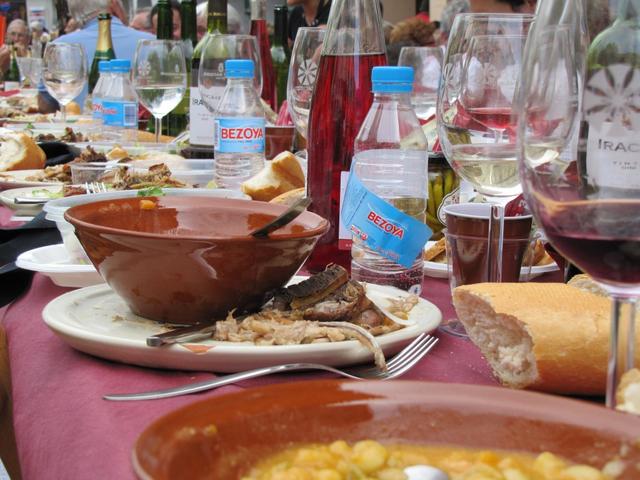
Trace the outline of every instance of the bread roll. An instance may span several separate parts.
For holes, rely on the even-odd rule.
[[[605,391],[610,330],[610,303],[608,299],[564,284],[546,283],[532,283],[510,284],[485,283],[458,287],[454,290],[453,301],[458,317],[465,327],[470,338],[479,348],[491,366],[494,374],[504,385],[516,388],[529,388],[542,391],[565,394],[602,395]],[[640,360],[640,341],[635,360]]]
[[[16,133],[14,134],[7,134],[0,137],[0,171],[38,169],[43,169],[45,166],[46,156],[44,152],[29,135],[22,133]]]
[[[640,370],[636,369],[631,369],[622,376],[616,395],[616,408],[621,411],[637,414],[640,414]]]
[[[81,110],[80,105],[73,101],[68,104],[67,104],[65,108],[66,114],[71,115],[79,115],[82,113]]]
[[[284,193],[279,195],[271,200],[270,199],[270,203],[282,204],[283,205],[290,206],[299,200],[305,197],[306,193],[305,188],[298,188]]]
[[[292,190],[304,187],[305,183],[304,174],[297,158],[290,152],[282,152],[264,167],[259,173],[242,184],[242,191],[254,200],[263,201],[269,201],[282,194]]]

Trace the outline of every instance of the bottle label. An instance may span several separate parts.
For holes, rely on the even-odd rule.
[[[102,99],[98,98],[93,98],[91,105],[93,119],[98,120],[102,120],[103,118],[103,103]]]
[[[138,123],[138,106],[136,102],[122,101],[103,101],[102,105],[103,111],[103,121],[105,125],[120,127],[137,127]]]
[[[406,214],[376,195],[367,188],[356,174],[353,167],[353,163],[341,210],[340,221],[353,235],[358,237],[369,248],[384,257],[407,268],[411,267],[422,252],[427,241],[433,233],[425,224]]]
[[[211,131],[214,127],[214,115],[206,106],[203,101],[202,97],[198,88],[191,88],[190,95],[190,143],[194,145],[209,146],[213,146]],[[220,87],[218,101],[220,100],[224,91],[224,87]]]
[[[629,135],[629,130],[612,123],[602,124],[600,130],[590,123],[588,136],[586,161],[587,167],[587,174],[593,184],[602,187],[634,189],[640,189],[640,139]]]
[[[5,81],[4,84],[4,91],[16,90],[20,88],[20,83],[16,81]]]
[[[215,119],[214,134],[214,146],[215,152],[226,153],[264,153],[265,147],[265,136],[266,122],[263,117],[246,117],[242,118],[236,117],[230,118],[220,117]]]

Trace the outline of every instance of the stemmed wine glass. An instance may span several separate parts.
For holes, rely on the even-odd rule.
[[[402,47],[399,54],[398,63],[399,66],[408,66],[413,68],[415,73],[414,78],[413,91],[411,97],[411,101],[418,119],[423,123],[429,121],[436,113],[436,106],[438,86],[441,74],[443,59],[443,50],[439,47],[415,47]]]
[[[291,54],[287,88],[287,102],[290,115],[298,133],[305,139],[307,138],[308,117],[317,76],[322,46],[325,35],[325,29],[316,27],[303,27],[298,30]]]
[[[613,303],[606,397],[607,406],[614,407],[616,390],[621,374],[634,366],[636,337],[634,333],[635,307],[640,291],[640,159],[637,153],[640,130],[640,43],[636,41],[637,2],[604,0],[598,8],[585,10],[575,1],[558,2],[543,0],[538,7],[538,16],[525,50],[519,105],[523,112],[519,122],[519,159],[523,190],[537,222],[542,226],[549,241],[556,250],[596,280],[612,297]],[[576,131],[580,133],[578,143],[572,140]]]
[[[161,40],[139,40],[134,59],[132,82],[137,96],[140,103],[151,112],[155,119],[155,141],[159,143],[161,128],[161,119],[175,108],[180,102],[185,94],[187,77],[185,59],[181,41]]]
[[[66,106],[81,93],[87,78],[87,61],[84,49],[81,44],[56,42],[47,44],[42,61],[42,73],[44,84],[49,94],[57,100],[60,105],[62,122],[66,122]]]
[[[227,59],[251,59],[254,63],[254,87],[260,97],[262,90],[262,74],[259,49],[256,37],[249,35],[234,35],[220,34],[211,36],[203,47],[200,62],[198,76],[198,86],[200,94],[205,105],[213,114],[216,110],[225,88],[226,82],[224,64]]]
[[[36,57],[18,57],[17,59],[18,65],[22,79],[28,79],[31,89],[37,89],[38,86],[42,78],[42,68],[43,62],[42,58]]]

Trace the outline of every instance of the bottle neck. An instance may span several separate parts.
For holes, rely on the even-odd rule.
[[[264,0],[251,0],[250,12],[251,16],[251,20],[255,20],[264,19],[266,16],[266,4]]]
[[[287,16],[288,12],[286,7],[277,7],[274,11],[274,37],[273,42],[274,46],[285,47],[288,45],[287,38],[287,26],[288,20]]]
[[[218,33],[223,34],[227,34],[227,0],[208,0],[208,12],[207,29],[209,34]]]
[[[166,0],[161,0],[158,2],[157,23],[157,39],[165,40],[169,40],[173,39],[173,12],[170,3]]]
[[[378,92],[374,94],[374,102],[379,103],[389,103],[393,102],[399,105],[411,105],[411,92],[401,93]]]
[[[196,8],[195,0],[183,0],[181,4],[181,39],[190,41],[194,47],[197,43],[197,31]]]
[[[98,38],[97,42],[96,51],[101,51],[105,52],[111,50],[112,50],[111,25],[111,15],[99,18]]]

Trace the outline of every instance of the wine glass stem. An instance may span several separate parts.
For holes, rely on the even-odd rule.
[[[635,351],[635,330],[636,298],[621,297],[613,294],[611,329],[606,395],[606,405],[610,408],[615,408],[616,404],[616,393],[622,374],[634,367]]]
[[[156,143],[160,143],[161,126],[161,121],[162,117],[155,117],[154,115],[155,123],[155,141]]]
[[[60,104],[60,106],[62,122],[66,122],[66,108],[64,104]]]
[[[488,252],[487,256],[488,262],[488,282],[502,283],[502,266],[504,235],[504,207],[500,205],[492,204],[491,207],[488,237]]]

